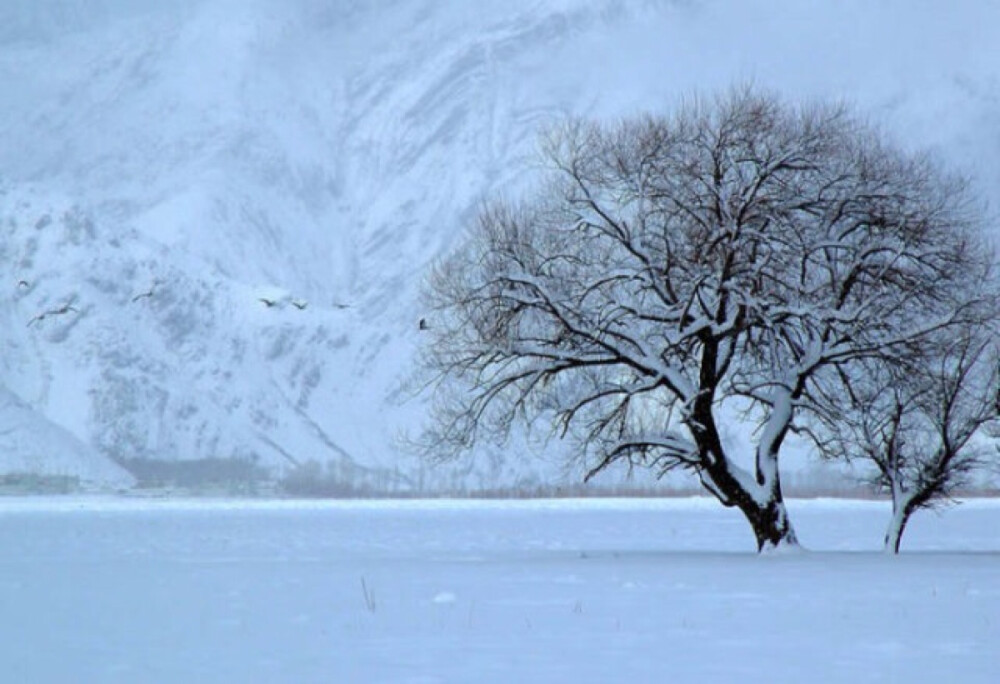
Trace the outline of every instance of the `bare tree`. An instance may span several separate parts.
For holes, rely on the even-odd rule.
[[[670,117],[648,117],[610,125],[573,121],[549,134],[543,146],[548,171],[536,194],[520,202],[497,201],[484,207],[465,244],[437,267],[430,280],[428,339],[424,361],[438,378],[435,420],[428,437],[437,451],[458,452],[483,438],[504,439],[518,420],[555,426],[557,436],[573,439],[591,477],[617,461],[665,472],[678,468],[692,471],[722,504],[739,508],[751,524],[759,549],[797,543],[782,497],[778,453],[801,412],[864,358],[896,359],[910,342],[960,323],[970,303],[955,300],[953,283],[985,271],[987,260],[976,233],[978,218],[964,184],[939,170],[928,158],[905,155],[840,106],[791,107],[771,96],[743,88],[710,102],[690,102]],[[739,411],[756,425],[753,471],[741,467],[723,445],[718,420]]]
[[[903,533],[912,514],[920,509],[931,508],[950,501],[955,490],[969,483],[969,476],[986,464],[995,451],[987,447],[984,431],[998,420],[998,359],[994,333],[986,324],[997,320],[996,310],[983,310],[984,324],[949,331],[949,335],[933,338],[920,349],[912,349],[907,362],[894,367],[869,363],[863,376],[854,377],[835,408],[816,412],[823,417],[825,437],[817,440],[824,454],[834,458],[861,461],[875,466],[874,486],[892,497],[892,515],[884,537],[885,551],[898,554]]]

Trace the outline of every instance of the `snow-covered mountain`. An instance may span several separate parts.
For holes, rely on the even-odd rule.
[[[0,470],[75,473],[88,480],[118,484],[128,477],[109,460],[235,458],[277,471],[314,459],[372,487],[491,486],[574,476],[549,463],[526,457],[434,469],[421,464],[398,446],[399,434],[420,424],[425,405],[403,388],[420,341],[418,288],[429,264],[455,241],[480,199],[491,192],[515,192],[529,180],[536,130],[568,114],[612,117],[668,107],[681,96],[749,80],[792,97],[834,97],[856,102],[907,145],[928,146],[971,173],[994,206],[1000,198],[1000,55],[995,45],[1000,5],[986,2],[660,0],[95,0],[5,0],[0,6],[0,290],[3,357],[0,366]]]

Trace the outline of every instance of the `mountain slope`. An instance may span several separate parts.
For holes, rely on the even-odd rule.
[[[418,288],[428,265],[453,243],[481,197],[495,191],[515,192],[527,182],[537,128],[571,113],[609,117],[665,107],[682,95],[749,79],[795,97],[832,96],[857,101],[908,144],[931,147],[973,173],[992,200],[1000,199],[1000,61],[992,42],[1000,10],[986,2],[957,2],[946,11],[929,3],[668,1],[646,0],[467,2],[288,0],[101,0],[84,12],[71,0],[9,0],[0,7],[0,76],[5,99],[0,115],[0,216],[5,297],[0,303],[6,336],[1,381],[23,404],[109,458],[238,458],[278,470],[311,460],[330,461],[374,487],[480,486],[567,477],[555,464],[524,458],[428,470],[397,449],[397,434],[420,423],[424,405],[401,390],[420,342]]]

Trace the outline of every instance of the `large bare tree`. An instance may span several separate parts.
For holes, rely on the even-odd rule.
[[[483,208],[463,245],[435,269],[427,291],[433,311],[424,361],[439,378],[432,442],[440,452],[470,448],[479,438],[504,439],[519,420],[555,426],[558,435],[573,440],[590,476],[619,461],[666,471],[687,468],[722,504],[739,508],[752,526],[759,549],[798,543],[782,498],[779,463],[782,445],[815,394],[835,386],[862,358],[892,360],[905,352],[908,343],[962,322],[973,303],[956,299],[954,283],[985,273],[987,259],[977,234],[979,217],[965,184],[941,171],[928,157],[906,155],[840,105],[793,106],[751,89],[738,89],[713,100],[684,103],[672,116],[648,117],[608,124],[572,121],[544,136],[545,171],[534,193],[519,201],[496,200]],[[719,420],[738,413],[752,424],[754,463],[744,468],[722,444]]]

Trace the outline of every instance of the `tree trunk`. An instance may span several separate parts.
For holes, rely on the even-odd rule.
[[[893,499],[893,514],[886,532],[884,540],[884,549],[886,553],[898,554],[902,537],[912,511],[912,507],[909,502],[901,502]]]
[[[757,542],[758,552],[798,546],[798,540],[788,517],[784,503],[779,494],[777,498],[770,501],[765,505],[755,504],[750,510],[740,507],[753,529]]]
[[[798,541],[793,527],[789,519],[783,499],[779,478],[776,472],[768,487],[762,487],[755,493],[750,492],[728,469],[728,464],[719,459],[703,473],[702,481],[705,485],[724,505],[737,507],[744,514],[754,533],[757,544],[758,552],[790,547],[798,547]]]
[[[703,393],[694,404],[691,423],[692,434],[701,448],[703,469],[700,473],[703,485],[726,506],[739,508],[750,524],[755,536],[758,552],[786,547],[798,547],[798,541],[784,505],[777,462],[777,451],[783,431],[769,445],[772,451],[766,475],[758,465],[757,480],[743,481],[732,472],[730,462],[727,458],[712,415],[711,394]]]

